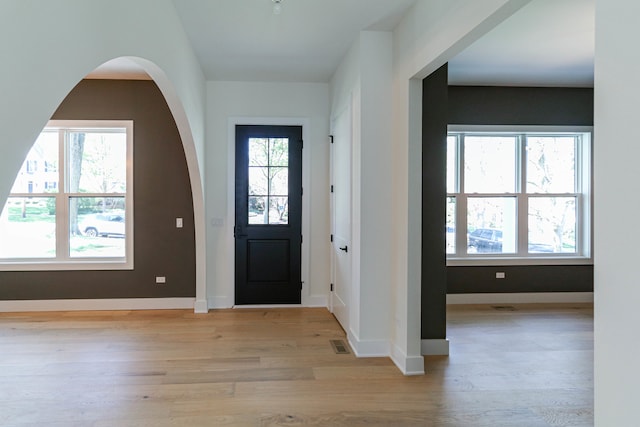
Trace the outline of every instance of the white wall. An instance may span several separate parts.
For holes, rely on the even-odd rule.
[[[391,297],[390,229],[393,207],[390,203],[393,177],[390,160],[392,156],[391,129],[391,95],[392,33],[364,31],[353,44],[349,52],[331,80],[331,100],[333,116],[343,111],[346,102],[352,103],[354,119],[352,149],[352,216],[351,220],[352,228],[351,252],[352,268],[348,331],[351,344],[358,356],[377,356],[389,354],[390,309],[388,302]]]
[[[460,0],[444,2],[418,0],[393,33],[391,58],[383,59],[384,45],[368,45],[366,41],[383,36],[362,32],[331,81],[331,97],[332,115],[337,112],[350,94],[360,93],[360,105],[355,106],[354,115],[361,114],[361,141],[355,141],[355,168],[360,167],[360,174],[354,178],[354,185],[360,185],[360,196],[354,190],[353,199],[359,198],[361,215],[354,218],[354,225],[360,227],[361,248],[367,243],[367,250],[360,253],[360,266],[354,265],[363,277],[353,286],[360,299],[352,309],[357,312],[359,321],[355,326],[361,335],[378,339],[375,331],[366,328],[366,322],[372,320],[368,313],[379,313],[378,321],[387,323],[384,333],[390,355],[402,371],[408,374],[421,374],[424,368],[420,345],[420,279],[421,257],[420,251],[421,203],[421,80],[471,43],[525,4],[529,0]],[[383,208],[371,219],[368,211],[375,205],[373,191],[376,185],[389,194],[389,210]],[[391,74],[376,69],[386,61],[391,61]],[[390,144],[385,145],[373,134],[377,129]],[[380,119],[384,114],[391,115],[391,124]],[[385,159],[391,168],[379,170]],[[387,102],[381,106],[374,101],[386,98]],[[357,243],[352,243],[357,251]]]
[[[594,226],[595,367],[595,426],[638,426],[638,393],[640,342],[638,328],[640,324],[640,284],[638,278],[638,243],[640,236],[637,217],[640,210],[638,162],[640,158],[640,147],[637,136],[638,100],[640,96],[638,77],[640,73],[640,56],[637,45],[640,35],[637,19],[640,14],[640,3],[634,0],[596,0],[596,27],[594,147]]]
[[[0,206],[2,206],[24,158],[35,139],[60,103],[74,86],[87,74],[106,61],[123,56],[136,58],[155,79],[165,96],[174,115],[182,137],[193,186],[196,221],[197,271],[197,296],[204,298],[205,259],[202,178],[201,170],[204,163],[204,76],[180,21],[170,0],[113,0],[102,2],[71,0],[44,1],[4,0],[0,4],[0,50],[3,60],[0,70],[0,92],[3,98],[0,107]]]
[[[233,128],[229,125],[238,120],[245,124],[284,123],[305,123],[305,137],[303,155],[303,177],[309,184],[304,186],[303,217],[308,214],[308,235],[304,235],[304,244],[308,244],[309,263],[303,260],[303,274],[307,273],[308,279],[303,288],[303,304],[326,306],[330,282],[329,269],[329,115],[329,97],[328,84],[312,83],[212,82],[207,82],[207,147],[206,151],[207,185],[206,199],[208,264],[207,294],[211,308],[229,307],[233,305],[234,272],[233,255],[234,241],[233,237],[234,153]]]

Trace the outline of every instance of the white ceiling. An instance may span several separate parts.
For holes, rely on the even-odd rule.
[[[449,84],[545,86],[593,87],[595,31],[595,0],[533,0],[449,62]]]
[[[392,30],[415,0],[282,0],[282,12],[278,15],[273,14],[273,0],[173,0],[180,18],[200,60],[207,79],[211,80],[317,82],[327,82],[361,30]]]
[[[208,80],[315,82],[327,82],[361,30],[392,30],[416,0],[282,0],[282,13],[274,15],[272,0],[173,0]],[[450,84],[483,85],[571,86],[589,87],[593,84],[594,31],[595,0],[533,0],[449,62]],[[140,74],[129,60],[121,64],[117,61],[111,66],[101,67],[92,76],[103,78],[114,75],[120,66],[134,76]]]

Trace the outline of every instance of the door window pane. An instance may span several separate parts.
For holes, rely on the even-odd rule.
[[[516,197],[471,197],[467,201],[468,205],[467,220],[468,238],[467,249],[468,253],[516,253]]]
[[[516,183],[516,137],[484,136],[466,136],[464,140],[464,157],[465,161],[464,180],[464,192],[469,193],[515,193]]]
[[[288,166],[288,145],[288,139],[284,138],[274,138],[269,140],[269,166]]]
[[[528,217],[529,222],[528,253],[576,253],[576,197],[530,197]]]
[[[266,209],[267,203],[267,197],[260,197],[250,196],[248,204],[248,224],[268,224],[269,219],[268,214],[268,210]]]
[[[270,191],[270,195],[287,196],[288,194],[288,168],[275,167],[270,169],[270,184],[271,182]]]
[[[122,131],[108,132],[73,131],[68,136],[69,163],[68,172],[69,187],[68,192],[73,193],[126,193],[126,170],[127,162],[126,139],[126,133],[123,128]]]
[[[56,254],[56,215],[55,198],[49,197],[32,198],[28,197],[9,197],[0,216],[0,258],[54,258]]]
[[[289,142],[287,138],[249,138],[249,164],[248,177],[249,185],[248,192],[249,196],[248,205],[248,224],[256,225],[261,224],[281,225],[288,224],[288,206],[289,184],[288,170],[289,156]]]
[[[529,136],[527,140],[526,152],[527,156],[527,193],[573,193],[575,189],[576,158],[575,153],[575,137],[540,136]]]
[[[269,197],[269,224],[288,224],[288,197]]]
[[[264,138],[249,138],[249,166],[268,166],[268,155],[269,151],[268,144],[268,139]]]
[[[265,167],[249,167],[249,195],[268,195],[269,169],[271,168]]]

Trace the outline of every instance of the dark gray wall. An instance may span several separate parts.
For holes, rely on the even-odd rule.
[[[422,306],[421,327],[422,339],[444,339],[446,335],[446,307],[447,277],[444,228],[446,205],[446,159],[447,109],[442,107],[447,105],[448,92],[447,88],[448,74],[448,68],[446,64],[423,80],[423,116],[422,189],[422,269],[421,302]]]
[[[538,125],[593,126],[593,89],[585,88],[560,88],[514,87],[450,86],[448,108],[449,124],[472,125]]]
[[[162,94],[152,81],[83,80],[73,89],[54,114],[52,119],[81,120],[134,120],[134,270],[100,271],[28,271],[0,272],[0,300],[41,299],[114,298],[195,297],[195,237],[190,180],[183,148],[175,122]],[[168,283],[161,285],[155,284],[155,276],[165,276]],[[184,218],[184,227],[178,230],[174,224],[177,217]]]
[[[447,268],[447,292],[451,294],[462,293],[506,293],[529,292],[593,292],[593,265],[567,265],[543,265],[541,266],[460,266]],[[496,272],[505,272],[505,279],[495,279]]]
[[[451,86],[448,91],[448,123],[463,125],[504,125],[593,126],[593,89],[583,88],[486,87]],[[582,265],[546,266],[459,266],[447,268],[447,293],[519,292],[568,292],[572,291],[587,292],[593,291],[593,265]],[[504,271],[507,278],[496,280],[495,275],[496,271]],[[446,173],[445,165],[440,173]],[[444,229],[444,218],[440,226]]]

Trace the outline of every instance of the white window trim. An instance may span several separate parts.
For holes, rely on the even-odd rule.
[[[577,151],[578,157],[576,161],[580,168],[580,173],[577,173],[577,203],[580,203],[576,226],[578,235],[579,247],[577,254],[476,254],[462,256],[455,254],[446,254],[447,266],[536,265],[593,265],[593,224],[592,220],[593,208],[593,197],[591,193],[593,186],[593,163],[592,159],[593,143],[593,126],[540,126],[448,125],[448,133],[510,133],[514,134],[531,133],[582,133],[588,135],[587,139]],[[467,247],[466,234],[462,232],[455,235],[456,247]],[[456,225],[461,223],[466,230],[466,219],[460,211],[459,204],[456,214]],[[527,213],[519,209],[517,220],[518,224],[527,223]],[[457,169],[464,163],[458,146],[456,164]],[[526,232],[526,227],[518,227],[518,236]],[[496,195],[503,197],[514,196],[513,192]],[[463,171],[457,170],[459,180],[463,179]],[[518,172],[521,165],[522,156],[519,155]],[[540,194],[539,196],[553,196],[557,194]],[[466,203],[467,196],[462,198],[463,204]],[[488,196],[483,193],[477,196]],[[447,197],[455,195],[448,193]],[[466,214],[466,205],[463,209]]]
[[[126,192],[123,196],[118,192],[116,196],[125,198],[125,228],[126,236],[124,257],[95,257],[85,258],[68,256],[68,207],[66,203],[60,203],[65,197],[56,197],[56,217],[62,216],[65,227],[56,227],[56,251],[59,255],[54,259],[44,258],[12,258],[0,260],[0,271],[40,271],[105,270],[134,270],[134,236],[133,149],[133,137],[134,125],[132,120],[50,120],[44,129],[79,129],[88,130],[104,128],[126,128],[126,148],[127,154],[126,177]],[[65,179],[64,172],[66,168],[65,150],[59,150],[59,165],[58,170],[59,176],[58,191]],[[52,197],[47,193],[35,193],[31,194],[13,193],[7,197]],[[66,149],[66,143],[62,146]],[[71,194],[69,193],[56,193],[60,194]]]

